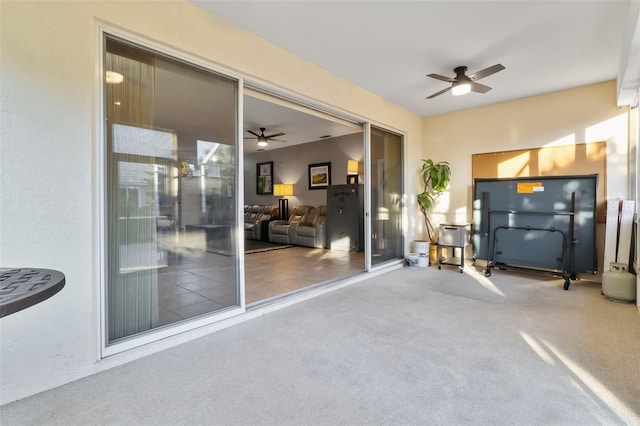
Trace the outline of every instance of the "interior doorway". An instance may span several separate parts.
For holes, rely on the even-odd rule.
[[[327,215],[329,188],[355,181],[364,190],[364,133],[362,125],[259,92],[246,89],[244,98],[243,125],[244,153],[245,245],[244,267],[245,275],[245,295],[247,304],[256,304],[355,274],[365,271],[364,243],[352,250],[348,247],[340,247],[331,240]],[[291,226],[282,235],[270,235],[269,228],[276,222],[282,230],[290,219],[302,221],[303,227]],[[318,185],[312,181],[316,169],[325,174],[326,181]],[[274,190],[264,190],[265,177],[270,180]],[[356,235],[364,234],[364,221],[360,220]],[[255,224],[256,213],[261,213],[263,219],[259,224]],[[364,218],[364,204],[357,214]],[[284,194],[279,190],[281,185],[287,187]],[[289,212],[281,211],[283,204]]]

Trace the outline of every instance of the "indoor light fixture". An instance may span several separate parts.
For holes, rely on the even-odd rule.
[[[471,90],[471,84],[466,82],[458,84],[454,83],[452,90],[452,93],[454,96],[458,96],[466,94],[470,92]]]
[[[257,145],[261,147],[265,147],[268,146],[268,142],[265,140],[259,140],[257,143]]]
[[[122,83],[124,79],[123,75],[113,71],[106,71],[106,77],[105,79],[107,84],[118,84]]]
[[[357,175],[358,173],[359,165],[358,161],[354,160],[348,160],[347,174],[353,174]]]
[[[288,210],[288,199],[284,198],[286,196],[293,196],[293,184],[274,184],[273,189],[273,195],[283,197],[279,201],[280,220],[288,220],[289,213]]]
[[[359,162],[355,160],[348,160],[347,169],[347,184],[357,184],[358,180]]]

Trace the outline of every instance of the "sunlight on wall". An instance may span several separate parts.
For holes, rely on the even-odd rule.
[[[498,178],[504,177],[529,176],[530,170],[529,171],[530,156],[530,152],[525,152],[511,159],[500,162],[498,166]]]
[[[407,235],[409,229],[414,230],[421,229],[423,221],[422,220],[422,215],[417,205],[416,197],[409,197],[406,193],[402,195],[402,202],[405,207],[403,211],[403,224],[402,226],[404,235]]]
[[[453,223],[467,223],[467,207],[465,206],[466,207],[461,207],[457,209],[455,209],[455,219],[454,217],[455,222]]]
[[[588,144],[586,147],[586,155],[589,160],[598,160],[602,159],[606,157],[606,146],[603,147],[602,145],[598,144]]]
[[[585,141],[589,142],[592,141],[606,140],[612,142],[617,145],[623,144],[624,150],[626,153],[627,127],[627,113],[623,113],[610,119],[601,122],[585,129]]]
[[[443,193],[437,198],[436,203],[433,209],[433,212],[438,213],[445,213],[449,211],[450,205],[450,198],[451,196],[449,191]]]
[[[542,149],[539,152],[538,159],[539,167],[541,174],[549,173],[558,168],[570,167],[576,161],[576,150],[575,145],[565,145],[561,146],[557,146],[554,151]]]
[[[545,146],[556,146],[571,145],[576,144],[576,138],[575,133],[573,133],[568,135],[551,142],[544,145]]]
[[[607,173],[607,198],[627,198],[629,186],[627,174],[629,170],[628,157],[628,113],[625,112],[607,120],[598,123],[585,129],[585,141],[591,141],[602,140],[607,141],[606,153],[607,165],[616,169],[617,173]]]

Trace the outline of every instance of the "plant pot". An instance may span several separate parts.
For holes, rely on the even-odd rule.
[[[440,263],[440,259],[438,257],[438,244],[431,244],[429,250],[429,254],[430,264],[436,264],[436,265]]]

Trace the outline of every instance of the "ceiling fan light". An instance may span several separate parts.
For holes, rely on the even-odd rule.
[[[268,146],[268,142],[265,141],[265,140],[261,140],[257,142],[257,145],[261,147],[265,147]]]
[[[452,93],[454,96],[458,96],[466,94],[470,92],[471,90],[471,84],[467,83],[462,83],[460,84],[455,84],[452,89]]]
[[[106,71],[106,77],[105,79],[107,84],[118,84],[122,83],[124,79],[123,75],[113,71]]]

